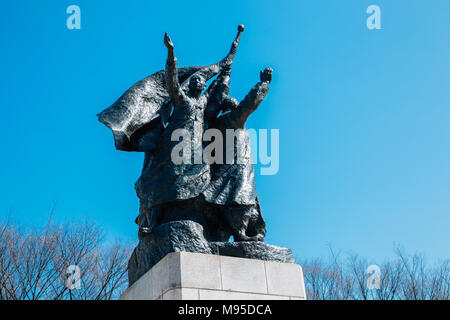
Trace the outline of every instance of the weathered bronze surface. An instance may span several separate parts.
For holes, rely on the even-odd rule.
[[[166,69],[157,72],[135,84],[110,107],[99,114],[99,120],[113,131],[117,150],[145,152],[145,158],[142,173],[135,186],[137,195],[140,200],[140,211],[136,221],[139,227],[139,243],[129,261],[129,281],[130,285],[167,254],[174,251],[184,251],[219,254],[239,257],[286,262],[294,262],[291,250],[263,244],[266,230],[257,194],[248,132],[244,129],[247,119],[258,107],[268,93],[273,71],[269,67],[260,73],[260,80],[241,102],[228,96],[232,63],[236,53],[244,26],[240,25],[235,39],[227,56],[219,62],[210,66],[178,68],[172,40],[165,33],[164,42],[167,49]],[[203,155],[206,145],[204,137],[209,132],[219,133],[223,138],[221,151],[224,159],[220,161],[197,160],[196,156]],[[191,152],[186,162],[178,163],[173,160],[172,152],[181,141],[172,138],[181,128],[193,138],[189,143]],[[218,76],[206,90],[206,82],[218,74]],[[231,128],[236,135],[228,137],[227,133]],[[228,242],[232,235],[234,242]]]

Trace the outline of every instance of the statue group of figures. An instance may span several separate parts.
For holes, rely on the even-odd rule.
[[[136,191],[140,201],[140,213],[136,220],[139,227],[139,238],[144,237],[160,224],[178,220],[190,220],[198,222],[204,226],[209,238],[213,241],[227,241],[231,234],[235,241],[263,241],[266,232],[256,191],[253,164],[251,160],[250,141],[244,126],[250,114],[255,111],[268,92],[272,76],[272,68],[267,68],[260,73],[260,80],[240,103],[229,96],[231,67],[244,27],[240,24],[237,36],[228,55],[219,63],[190,72],[181,79],[177,65],[173,43],[166,32],[164,40],[168,53],[163,86],[149,86],[147,92],[143,92],[143,100],[148,100],[164,91],[168,91],[168,98],[152,112],[159,113],[158,118],[148,112],[147,124],[137,128],[138,134],[131,141],[133,150],[145,153],[144,167],[141,176],[136,184]],[[211,163],[194,161],[195,153],[203,153],[205,145],[202,133],[211,128],[219,130],[226,138],[226,129],[235,129],[233,145],[236,154],[233,163]],[[193,138],[190,143],[192,161],[185,161],[180,164],[174,162],[171,155],[179,140],[174,138],[174,132],[180,129],[188,130]],[[100,114],[100,120],[109,126],[112,117],[118,118],[118,108],[127,118],[128,114],[115,105]],[[117,104],[133,104],[139,99],[135,96],[131,99],[122,97]],[[218,74],[218,76],[206,90],[206,82]],[[236,159],[240,151],[240,162]],[[131,95],[136,95],[132,87]],[[117,130],[114,122],[112,129]],[[200,132],[200,139],[195,138]],[[227,142],[221,144],[226,147]]]
[[[245,26],[240,25],[235,39],[227,56],[219,62],[210,66],[178,68],[172,40],[165,33],[164,42],[167,49],[166,68],[138,82],[110,107],[99,114],[99,120],[113,131],[116,147],[120,150],[145,152],[145,158],[142,173],[135,186],[140,202],[140,211],[136,221],[139,227],[139,243],[155,241],[158,228],[171,223],[183,221],[192,221],[202,226],[204,238],[210,242],[227,242],[232,235],[234,242],[263,242],[266,230],[256,190],[249,136],[245,129],[245,124],[250,114],[255,111],[268,93],[273,71],[270,67],[260,72],[260,80],[249,92],[241,102],[229,96],[231,67]],[[232,139],[233,161],[220,162],[196,161],[195,156],[202,153],[206,143],[203,134],[212,129],[222,134],[225,139]],[[189,151],[187,160],[180,163],[173,161],[173,150],[181,143],[176,134],[181,128],[195,138],[188,140]],[[153,243],[151,250],[160,250],[161,244],[157,245]],[[225,132],[231,129],[236,130],[231,138]],[[206,83],[215,76],[214,80],[206,89]],[[231,141],[224,141],[221,146],[228,146]],[[223,154],[230,150],[214,150]]]

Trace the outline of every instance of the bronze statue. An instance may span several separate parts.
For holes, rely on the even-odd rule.
[[[235,39],[227,56],[219,62],[210,66],[178,68],[173,43],[166,32],[164,42],[167,49],[167,59],[166,68],[138,82],[110,107],[99,114],[99,120],[113,131],[117,150],[145,152],[145,158],[142,173],[135,186],[140,202],[140,211],[136,221],[139,227],[139,243],[129,261],[129,279],[130,285],[167,254],[174,251],[189,251],[288,262],[294,262],[290,249],[263,244],[266,231],[256,190],[249,138],[244,126],[250,114],[255,111],[268,93],[273,71],[267,67],[260,75],[260,80],[240,103],[228,96],[231,68],[244,27],[240,25]],[[212,132],[223,136],[221,148],[213,151],[227,155],[225,161],[210,161],[204,157],[206,142],[204,138]],[[206,90],[206,83],[216,75],[218,76]],[[180,161],[173,158],[182,154]],[[232,235],[234,242],[227,242]],[[191,138],[186,139],[180,132]],[[177,149],[181,144],[182,152]],[[230,129],[233,134],[228,136]]]

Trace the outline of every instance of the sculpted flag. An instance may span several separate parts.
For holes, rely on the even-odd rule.
[[[112,105],[97,115],[100,121],[113,131],[116,149],[124,151],[140,151],[137,142],[144,133],[159,126],[165,126],[169,120],[172,109],[169,92],[165,79],[165,70],[161,70],[138,82],[129,89]],[[195,74],[200,75],[204,80],[208,81],[227,65],[231,65],[237,50],[241,34],[244,30],[243,24],[238,27],[238,33],[227,56],[218,63],[207,66],[195,66],[182,68],[178,68],[178,78],[182,89],[186,91],[191,77]]]
[[[97,115],[100,121],[113,131],[116,149],[124,151],[138,151],[136,143],[141,136],[146,130],[160,125],[168,121],[171,110],[171,103],[167,85],[165,81],[165,74],[163,69],[138,82],[129,89],[112,105]],[[195,73],[201,73],[206,79],[210,79],[214,74],[212,71],[217,64],[204,67],[197,66],[181,68],[178,71],[178,75],[183,88],[187,86],[189,78]]]

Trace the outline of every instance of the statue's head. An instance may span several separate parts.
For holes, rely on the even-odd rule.
[[[238,102],[235,98],[227,97],[222,101],[221,108],[222,106],[222,113],[225,113],[234,109],[238,106],[239,103]]]
[[[195,74],[190,78],[189,85],[189,89],[192,91],[196,92],[200,92],[204,90],[206,86],[206,82],[204,78],[201,76],[197,74]]]

